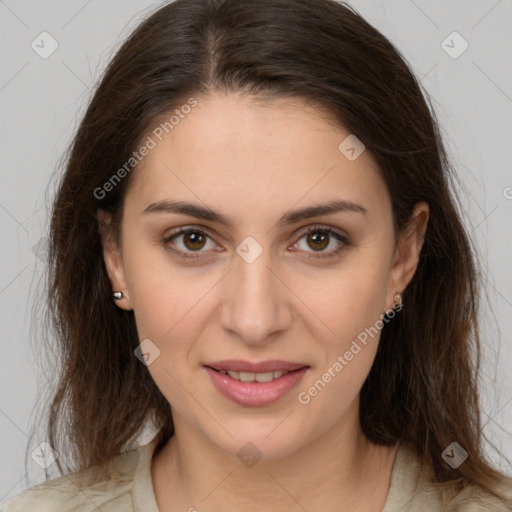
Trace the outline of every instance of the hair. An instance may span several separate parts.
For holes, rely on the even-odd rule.
[[[461,219],[453,187],[454,173],[445,149],[432,104],[401,54],[392,43],[349,6],[332,0],[178,0],[161,7],[143,21],[117,51],[100,80],[69,148],[65,171],[60,179],[51,217],[48,256],[48,322],[54,329],[59,351],[58,381],[49,409],[47,429],[50,444],[74,459],[79,470],[107,462],[122,452],[151,419],[158,431],[160,446],[174,433],[171,408],[146,369],[133,354],[139,343],[133,311],[123,311],[113,303],[98,228],[98,208],[112,212],[112,232],[118,237],[125,195],[134,174],[129,172],[105,193],[95,193],[129,160],[155,126],[192,98],[207,99],[212,93],[239,94],[258,99],[300,98],[331,114],[337,122],[359,138],[375,158],[391,198],[395,236],[406,227],[416,203],[426,201],[430,208],[430,217],[416,273],[403,294],[405,307],[383,330],[375,360],[360,393],[360,423],[366,438],[382,446],[403,443],[431,467],[438,483],[457,490],[472,485],[498,496],[501,476],[485,459],[477,386],[480,354],[478,307],[477,257]],[[455,470],[445,464],[440,455],[455,440],[468,452],[468,459]]]

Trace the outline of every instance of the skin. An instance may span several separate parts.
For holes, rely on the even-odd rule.
[[[341,502],[345,511],[381,511],[386,499],[396,447],[381,447],[367,441],[358,421],[360,389],[374,361],[380,332],[305,406],[298,401],[297,393],[308,390],[350,347],[353,340],[394,305],[394,294],[405,289],[416,269],[429,214],[427,203],[417,203],[408,228],[400,236],[400,243],[395,245],[390,197],[371,154],[367,150],[351,162],[337,148],[350,133],[300,98],[259,103],[238,95],[215,95],[199,99],[199,104],[143,160],[125,197],[120,244],[116,244],[106,228],[101,227],[105,261],[113,288],[126,296],[115,304],[134,311],[140,340],[150,338],[161,353],[147,368],[172,407],[176,433],[152,461],[152,480],[160,511],[276,510],[339,511]],[[272,405],[244,408],[219,394],[202,365],[223,359],[240,359],[256,362],[272,359],[300,362],[311,366],[298,387]],[[187,215],[165,212],[143,214],[148,205],[161,200],[195,202],[231,218],[233,228]],[[288,211],[335,200],[340,198],[363,206],[367,213],[344,211],[301,220],[291,225],[278,226],[278,219]],[[186,260],[169,251],[162,239],[178,227],[201,228],[208,236],[200,241],[180,234],[166,245],[200,257]],[[248,236],[252,236],[264,250],[251,264],[242,259],[235,249]],[[324,245],[305,235],[309,226],[333,229],[348,238],[347,245],[331,236]],[[245,467],[236,454],[248,441],[256,447],[262,458],[252,467]],[[341,253],[329,259],[314,256],[334,251],[341,246]],[[99,210],[100,221],[108,225],[108,213]]]

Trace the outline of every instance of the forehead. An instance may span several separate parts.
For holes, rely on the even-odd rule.
[[[364,150],[354,161],[346,157],[343,142],[351,135],[345,128],[326,116],[324,112],[301,98],[258,101],[238,95],[217,95],[207,98],[197,98],[197,106],[180,116],[178,122],[165,130],[149,133],[155,144],[134,172],[133,180],[126,201],[141,209],[151,202],[168,199],[195,199],[224,210],[236,207],[252,208],[252,213],[289,208],[299,201],[304,204],[340,197],[344,199],[368,203],[369,209],[387,201],[387,193],[373,156]],[[162,132],[160,139],[153,134]]]

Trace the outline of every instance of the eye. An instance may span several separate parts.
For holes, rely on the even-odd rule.
[[[307,230],[293,246],[305,251],[308,252],[319,253],[317,254],[311,254],[312,257],[320,258],[333,257],[339,254],[349,242],[345,236],[329,227],[317,226],[313,226]],[[305,238],[305,244],[301,246],[300,241]],[[324,250],[330,247],[331,250]],[[311,252],[308,248],[314,249]]]
[[[211,249],[215,247],[215,245],[208,234],[201,230],[196,228],[181,228],[165,237],[163,241],[165,247],[172,252],[184,258],[196,258],[200,256],[200,254],[190,254],[195,252],[200,253],[202,249]],[[208,247],[208,240],[213,246]],[[174,240],[178,240],[177,244]],[[173,248],[173,246],[178,248]]]

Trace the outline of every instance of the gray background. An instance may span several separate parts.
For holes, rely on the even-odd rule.
[[[39,392],[44,382],[39,362],[38,331],[34,332],[34,343],[29,342],[31,309],[45,257],[44,242],[49,201],[53,190],[48,184],[87,104],[92,86],[121,42],[146,14],[162,3],[153,1],[71,0],[0,0],[0,37],[2,48],[0,72],[0,91],[2,159],[0,165],[0,227],[1,237],[0,292],[1,344],[2,352],[0,378],[0,504],[26,488],[27,476],[32,484],[44,480],[44,472],[30,457],[25,475],[25,449],[35,406],[42,406]],[[464,185],[462,205],[466,212],[466,223],[479,248],[483,263],[485,290],[482,310],[484,363],[482,378],[485,433],[495,446],[486,445],[493,462],[511,475],[511,469],[504,457],[512,461],[512,385],[510,374],[512,363],[512,277],[511,266],[512,242],[512,174],[511,169],[512,79],[511,41],[512,2],[508,0],[385,0],[355,0],[350,3],[398,46],[432,97],[450,153]],[[45,60],[30,45],[45,30],[58,42],[58,49]],[[465,52],[453,58],[463,47],[463,41],[452,36],[444,44],[451,57],[441,44],[454,30],[470,45]],[[42,433],[34,445],[44,440]]]

